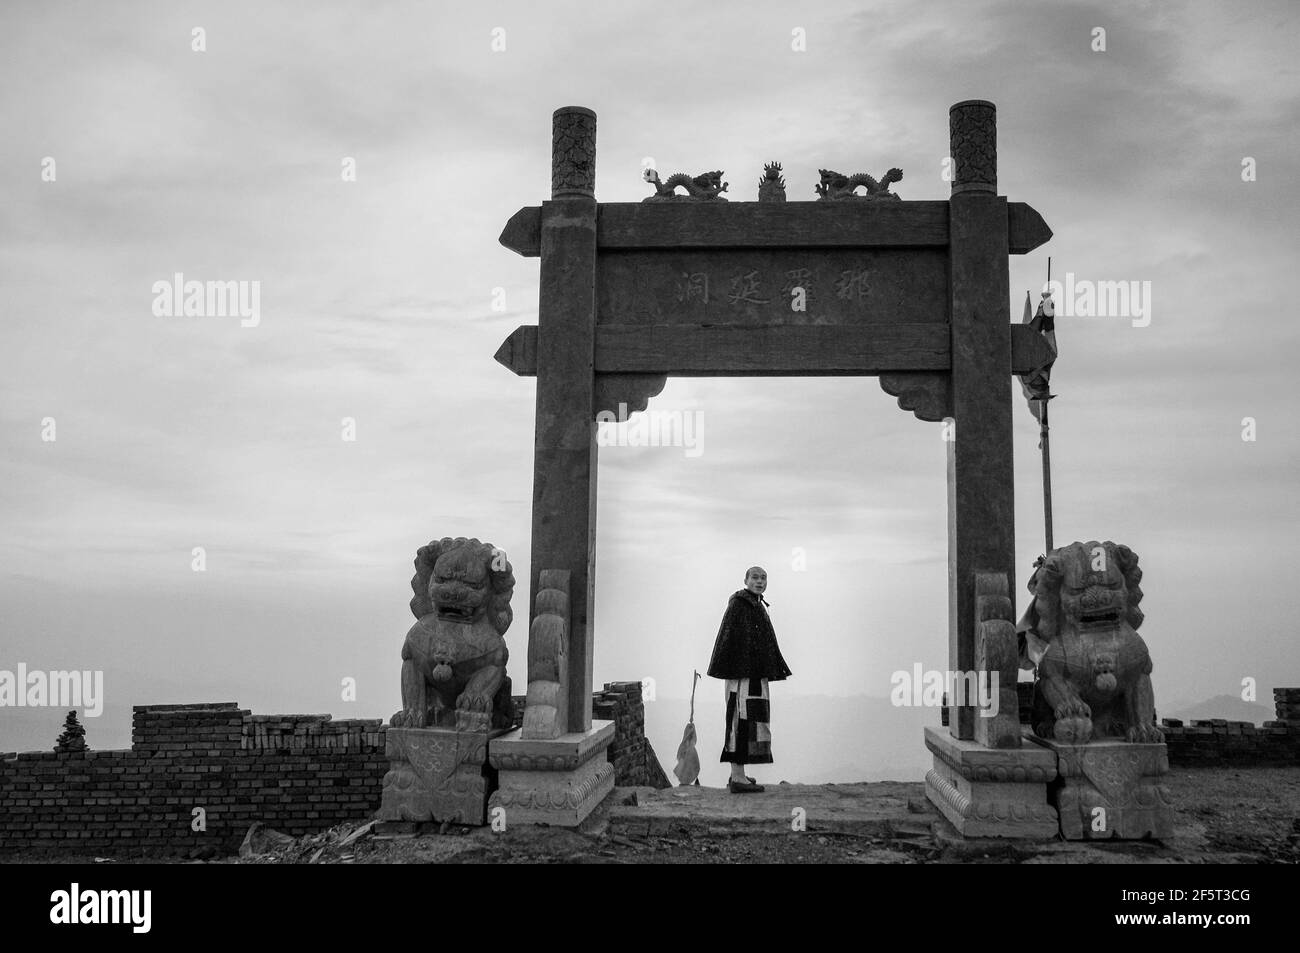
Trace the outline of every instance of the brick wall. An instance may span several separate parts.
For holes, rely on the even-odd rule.
[[[1186,726],[1180,719],[1162,719],[1170,763],[1186,766],[1217,764],[1287,766],[1300,765],[1300,688],[1274,688],[1274,699],[1277,718],[1257,727],[1253,723],[1221,719],[1193,720]]]
[[[371,816],[380,805],[382,779],[387,770],[385,727],[379,719],[335,721],[321,714],[257,715],[229,703],[135,706],[131,749],[58,753],[51,751],[0,754],[0,852],[38,848],[64,851],[163,854],[232,853],[254,821],[295,837]],[[595,718],[616,721],[616,735],[609,751],[619,785],[670,785],[645,735],[640,683],[619,681],[594,694]],[[195,807],[205,809],[206,831],[192,830]]]
[[[649,741],[644,734],[644,711],[641,682],[613,682],[605,684],[604,690],[593,693],[593,719],[615,721],[615,737],[608,751],[608,757],[615,770],[616,785],[625,786],[651,786],[662,789],[672,786]]]
[[[0,850],[42,848],[92,853],[110,849],[155,854],[235,851],[253,820],[294,836],[325,829],[341,822],[365,817],[378,808],[382,778],[387,768],[380,720],[332,721],[328,715],[255,716],[232,703],[136,706],[133,715],[133,747],[129,750],[12,753],[0,756]],[[194,808],[204,808],[206,831],[193,831]]]
[[[1247,766],[1281,766],[1300,765],[1300,688],[1274,688],[1276,718],[1257,726],[1249,722],[1220,719],[1194,720],[1188,725],[1177,719],[1161,719],[1170,764],[1181,766],[1228,764]],[[1030,725],[1033,683],[1021,681],[1018,685],[1021,724]],[[942,713],[942,724],[948,725],[947,708]]]

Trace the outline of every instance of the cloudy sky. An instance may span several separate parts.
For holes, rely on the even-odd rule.
[[[1158,708],[1240,689],[1300,684],[1295,481],[1300,454],[1293,380],[1300,339],[1287,289],[1297,258],[1297,10],[1277,3],[675,3],[100,4],[4,5],[0,36],[0,668],[102,669],[118,722],[90,725],[91,746],[125,742],[129,704],[230,699],[261,712],[331,711],[338,717],[386,717],[399,707],[398,670],[415,548],[441,535],[476,535],[507,550],[519,574],[511,675],[524,684],[534,385],[491,358],[512,328],[536,321],[538,267],[496,243],[508,216],[549,196],[550,115],[558,105],[587,105],[599,114],[597,198],[610,202],[642,199],[641,158],[654,155],[663,171],[725,169],[733,200],[753,200],[764,161],[782,160],[791,199],[812,199],[818,167],[874,172],[901,165],[903,199],[944,199],[949,105],[979,97],[999,107],[999,192],[1036,207],[1056,233],[1051,243],[1011,263],[1010,321],[1052,268],[1080,279],[1151,282],[1150,325],[1123,318],[1061,318],[1052,410],[1056,538],[1124,541],[1141,555]],[[659,695],[682,697],[707,661],[721,612],[750,563],[768,567],[773,619],[794,676],[779,693],[886,696],[894,670],[947,667],[945,451],[939,427],[900,411],[873,379],[673,379],[651,408],[701,413],[703,449],[609,447],[600,455],[596,680],[655,678]],[[260,320],[155,315],[153,283],[178,273],[197,280],[260,281]],[[1035,420],[1016,402],[1017,585],[1043,548],[1041,483]],[[852,724],[800,745],[870,744]],[[358,679],[357,701],[340,700],[342,678]],[[192,571],[193,547],[206,549],[206,572]],[[493,288],[506,289],[506,311],[492,310]],[[355,419],[356,440],[342,440],[342,418]]]

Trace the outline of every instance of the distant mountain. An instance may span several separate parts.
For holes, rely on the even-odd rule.
[[[1178,710],[1166,712],[1157,708],[1157,713],[1161,718],[1168,717],[1182,720],[1186,722],[1196,719],[1223,719],[1249,722],[1258,725],[1265,721],[1276,719],[1275,709],[1255,702],[1245,702],[1239,696],[1223,694],[1192,704],[1183,704]]]
[[[792,782],[810,784],[876,781],[921,781],[933,762],[923,740],[926,725],[940,726],[939,708],[894,707],[888,699],[869,696],[841,696],[785,695],[779,682],[772,688],[772,766],[755,765],[748,771],[762,783]],[[710,691],[697,696],[695,714],[702,785],[723,786],[729,769],[719,762],[725,714],[720,691]],[[672,783],[676,754],[689,713],[687,700],[663,698],[645,702],[645,731]]]

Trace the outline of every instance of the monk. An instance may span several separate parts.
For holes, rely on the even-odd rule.
[[[792,675],[781,654],[763,595],[767,587],[768,575],[762,567],[754,566],[746,571],[743,588],[731,596],[716,639],[707,675],[725,680],[727,701],[725,742],[720,761],[731,764],[729,790],[733,793],[763,792],[764,788],[744,773],[745,764],[772,764],[768,683]]]

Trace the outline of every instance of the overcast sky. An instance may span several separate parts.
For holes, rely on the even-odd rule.
[[[1292,4],[979,3],[201,4],[5,4],[0,18],[0,667],[104,669],[110,704],[232,699],[261,712],[315,711],[385,719],[399,707],[399,663],[415,549],[441,535],[479,536],[507,550],[518,574],[510,672],[524,691],[534,384],[493,362],[493,353],[514,326],[536,322],[538,266],[496,243],[511,213],[549,197],[550,117],[558,105],[587,105],[599,114],[597,196],[604,202],[642,199],[641,157],[654,155],[662,172],[726,170],[732,201],[753,200],[764,161],[782,160],[791,200],[812,200],[819,167],[870,172],[901,166],[903,199],[947,198],[948,106],[975,97],[998,104],[1000,193],[1035,206],[1056,233],[1049,244],[1011,262],[1010,322],[1047,272],[1151,284],[1150,325],[1121,318],[1061,318],[1052,410],[1056,541],[1115,539],[1140,553],[1158,708],[1258,685],[1300,685],[1296,471],[1300,456],[1293,377],[1300,341],[1291,293],[1297,252],[1297,12]],[[724,605],[751,563],[769,569],[771,614],[794,676],[778,694],[887,695],[894,670],[947,667],[945,451],[939,427],[899,410],[874,379],[673,379],[651,408],[702,412],[704,449],[607,447],[599,464],[596,681],[653,677],[662,696],[684,696],[708,657]],[[197,280],[261,281],[260,318],[155,316],[153,283],[178,273]],[[1017,608],[1030,565],[1044,547],[1036,423],[1016,398]],[[844,746],[854,725],[806,743]],[[342,678],[358,679],[357,702],[340,701]],[[190,569],[195,546],[207,549],[206,572]],[[491,310],[493,288],[506,289],[506,312]],[[341,439],[342,418],[356,419],[356,441]],[[206,52],[191,50],[194,27],[206,30]],[[807,51],[791,50],[793,29],[806,30]],[[341,180],[343,158],[355,159],[356,182]],[[1243,158],[1254,158],[1257,181],[1242,181]],[[57,440],[42,440],[43,418],[55,418]]]

